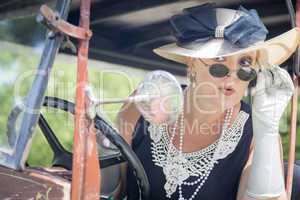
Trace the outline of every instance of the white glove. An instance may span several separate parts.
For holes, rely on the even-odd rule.
[[[253,125],[254,141],[255,143],[253,160],[247,188],[247,192],[248,196],[258,199],[262,199],[275,197],[279,197],[284,191],[284,180],[283,176],[282,163],[280,155],[279,132],[279,121],[293,93],[294,89],[293,83],[288,73],[283,69],[277,66],[274,66],[269,69],[264,69],[258,73],[257,81],[257,85],[253,93],[252,115]]]
[[[294,86],[292,81],[289,75],[286,70],[282,69],[278,66],[275,66],[269,69],[264,69],[258,73],[257,81],[257,85],[252,93],[253,97],[252,111],[253,121],[253,127],[255,136],[268,133],[271,134],[279,134],[279,122],[282,115],[292,95],[294,90]]]

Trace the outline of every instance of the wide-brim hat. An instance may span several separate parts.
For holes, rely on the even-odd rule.
[[[300,42],[300,28],[295,28],[269,40],[264,41],[264,37],[260,37],[264,32],[264,28],[267,31],[263,26],[262,30],[258,30],[258,36],[255,36],[255,33],[250,34],[240,41],[244,42],[248,39],[252,41],[248,44],[239,45],[238,42],[234,43],[235,39],[232,39],[231,34],[235,37],[242,32],[246,32],[252,29],[252,27],[245,27],[243,23],[248,26],[249,22],[241,22],[240,18],[243,16],[250,15],[244,10],[236,10],[221,8],[215,8],[215,18],[218,27],[231,29],[231,33],[228,33],[231,41],[224,37],[216,37],[213,35],[204,39],[198,39],[194,35],[191,41],[188,41],[186,46],[178,43],[179,42],[168,44],[153,50],[155,53],[167,59],[186,64],[187,61],[187,57],[201,58],[203,59],[229,56],[237,54],[241,54],[253,51],[257,51],[257,60],[261,66],[279,65],[289,58],[295,50]],[[184,36],[184,34],[198,35],[194,32],[200,32],[201,37],[203,37],[203,27],[201,27],[200,31],[192,27],[201,26],[208,27],[205,21],[199,22],[200,25],[194,24],[197,19],[209,20],[206,15],[212,15],[209,13],[203,13],[203,9],[198,17],[197,14],[193,14],[194,8],[191,8],[188,13],[185,9],[184,15],[176,16],[171,23],[175,31],[179,31],[174,35],[185,39],[183,40],[189,40],[188,36]],[[184,26],[185,20],[191,20],[191,25],[190,23],[186,29]],[[236,21],[238,25],[232,26]],[[256,18],[255,24],[258,20]]]

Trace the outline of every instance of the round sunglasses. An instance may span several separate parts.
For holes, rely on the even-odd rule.
[[[238,61],[239,68],[236,70],[231,70],[225,65],[221,63],[215,63],[210,65],[206,63],[201,59],[198,59],[207,67],[209,67],[209,73],[214,77],[221,78],[226,76],[231,72],[236,72],[237,77],[241,80],[244,81],[249,81],[253,80],[256,76],[257,75],[255,70],[249,66],[252,66],[253,60],[252,58],[248,56],[243,56],[245,57],[241,57]],[[216,60],[219,62],[221,62],[225,60],[224,58],[217,58]]]

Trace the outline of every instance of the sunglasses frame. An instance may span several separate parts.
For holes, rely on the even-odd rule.
[[[217,63],[210,65],[204,62],[202,59],[198,58],[203,65],[209,68],[209,72],[211,76],[218,78],[222,78],[228,75],[229,73],[236,72],[236,75],[240,80],[245,81],[250,81],[254,79],[257,75],[256,70],[252,68],[249,66],[251,71],[249,73],[250,78],[248,79],[241,78],[238,72],[241,70],[246,71],[242,69],[245,68],[249,68],[247,67],[243,67],[239,64],[239,68],[235,70],[230,70],[228,66],[224,64],[220,63]],[[226,68],[227,72],[223,75],[221,76],[217,76],[211,72],[213,65],[218,65],[223,67]],[[241,59],[245,57],[241,57],[239,60],[240,63],[240,61]],[[250,57],[248,56],[244,56],[248,58]],[[250,73],[254,74],[252,75],[252,77]]]

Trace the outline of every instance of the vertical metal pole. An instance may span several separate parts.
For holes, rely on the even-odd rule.
[[[295,156],[296,139],[297,119],[297,112],[298,92],[298,77],[294,75],[293,76],[293,81],[295,86],[295,90],[294,94],[292,98],[291,111],[292,109],[291,116],[290,136],[289,139],[289,147],[288,166],[287,176],[286,185],[286,189],[288,197],[288,199],[291,199],[292,187],[294,170]]]
[[[73,200],[93,200],[100,199],[100,169],[97,152],[96,136],[93,121],[87,117],[86,111],[89,104],[89,100],[86,96],[85,91],[86,86],[88,83],[88,74],[87,67],[88,57],[89,39],[79,40],[78,57],[77,82],[76,95],[75,120],[74,140],[73,147],[73,166],[71,196]],[[80,0],[80,22],[79,26],[89,31],[90,21],[90,14],[91,0]]]
[[[290,129],[289,146],[288,167],[286,185],[286,190],[288,197],[288,199],[291,199],[294,168],[295,157],[296,143],[296,138],[297,122],[298,92],[298,87],[299,83],[298,78],[293,72],[293,77],[292,77],[295,88],[294,94],[292,98],[291,111],[291,124]],[[300,0],[297,0],[296,7],[296,26],[300,28]],[[300,54],[298,53],[295,56],[299,56],[297,57],[299,58]],[[295,59],[295,60],[299,62],[299,60],[300,59]],[[298,47],[298,52],[299,52],[300,49]],[[295,63],[295,65],[299,64],[300,63]]]

